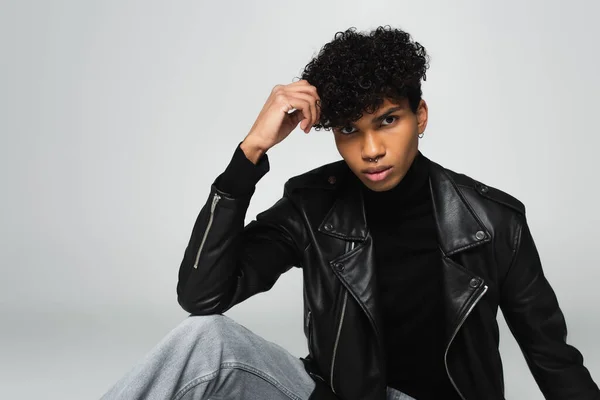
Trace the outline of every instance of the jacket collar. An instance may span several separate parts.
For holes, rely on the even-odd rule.
[[[489,242],[491,238],[491,234],[465,198],[463,193],[451,176],[451,171],[426,157],[421,153],[424,160],[430,163],[429,186],[433,207],[439,245],[444,254],[448,256],[469,248]],[[364,185],[343,161],[338,196],[319,226],[318,230],[325,234],[345,240],[356,241],[366,241],[368,233],[363,194],[359,185]]]

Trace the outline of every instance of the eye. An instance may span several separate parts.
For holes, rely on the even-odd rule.
[[[394,115],[389,115],[391,116],[386,116],[386,118],[382,121],[382,125],[386,126],[389,125],[393,124],[395,121],[399,119],[399,117]],[[342,135],[350,135],[355,132],[355,130],[349,131],[345,131],[346,128],[352,129],[354,127],[350,126],[343,126],[345,127],[337,128],[337,131]],[[384,124],[383,122],[390,119],[392,119],[392,121],[387,124]]]
[[[349,135],[353,133],[354,133],[354,131],[348,132],[343,130],[347,128],[353,128],[350,126],[345,126],[347,127],[343,127],[339,129],[339,133],[341,133],[343,135]]]
[[[382,121],[385,121],[391,118],[392,119],[394,120],[387,125],[389,125],[396,121],[398,118],[399,117],[392,115],[389,116],[388,116]]]

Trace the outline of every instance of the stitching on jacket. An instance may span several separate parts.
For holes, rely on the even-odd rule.
[[[508,207],[514,210],[519,213],[524,213],[524,204],[518,199],[510,194],[492,186],[484,184],[478,181],[475,181],[475,185],[483,185],[489,188],[499,192],[504,195],[515,200],[517,204],[512,203],[501,199],[488,193],[483,193],[478,190],[474,187],[469,185],[457,183],[457,186],[467,189],[470,189],[474,191],[479,195],[490,200]]]
[[[502,288],[505,281],[507,277],[510,273],[513,267],[516,262],[517,256],[520,249],[521,244],[522,232],[526,221],[524,218],[518,226],[517,225],[513,246],[513,252],[512,256],[511,261],[504,276],[502,280],[502,286],[499,291],[502,293]]]

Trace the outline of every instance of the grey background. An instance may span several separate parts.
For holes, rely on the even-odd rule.
[[[274,84],[291,82],[313,55],[339,31],[354,26],[364,31],[386,23],[409,31],[431,54],[431,66],[422,89],[430,111],[429,125],[419,147],[428,157],[449,168],[511,193],[526,204],[530,225],[548,277],[556,291],[569,325],[569,342],[579,347],[595,380],[600,381],[600,350],[595,341],[600,337],[598,229],[598,97],[600,85],[598,48],[600,3],[596,1],[255,1],[178,1],[3,1],[0,13],[1,64],[0,71],[2,205],[0,230],[2,278],[0,282],[0,398],[96,399],[187,314],[176,303],[177,271],[194,221],[209,192],[211,181],[224,170],[238,142],[246,135]],[[301,273],[295,269],[282,277],[270,292],[255,296],[226,314],[298,356],[306,355],[306,343],[302,332]],[[330,132],[302,133],[299,129],[269,153],[272,169],[258,184],[247,215],[247,222],[279,198],[286,178],[340,158]],[[501,333],[508,399],[543,399],[500,315]]]

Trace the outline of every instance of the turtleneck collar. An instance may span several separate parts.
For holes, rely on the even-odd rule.
[[[426,202],[429,195],[429,164],[419,149],[407,172],[400,182],[394,188],[381,192],[377,192],[370,189],[365,185],[362,185],[366,209],[371,211],[371,215],[384,213],[389,216],[391,214],[402,214],[409,206]]]

